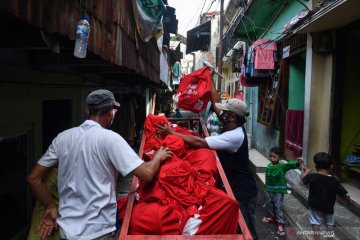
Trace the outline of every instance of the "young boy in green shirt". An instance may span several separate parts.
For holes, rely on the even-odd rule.
[[[283,207],[282,209],[284,194],[287,194],[287,187],[285,175],[288,170],[298,168],[303,161],[302,157],[298,158],[297,161],[290,161],[287,163],[280,163],[280,158],[282,154],[281,149],[277,147],[272,147],[269,154],[270,162],[267,166],[266,171],[266,177],[265,181],[266,191],[266,206],[268,210],[270,215],[262,219],[263,222],[268,223],[270,222],[277,223],[278,229],[278,234],[281,236],[285,236],[284,225]]]

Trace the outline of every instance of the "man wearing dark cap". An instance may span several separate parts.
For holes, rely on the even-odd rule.
[[[223,123],[223,133],[219,135],[203,138],[195,136],[188,136],[177,133],[170,127],[166,125],[158,125],[158,132],[161,134],[174,134],[181,137],[186,144],[198,148],[208,148],[216,150],[220,161],[236,199],[239,202],[241,211],[248,228],[254,240],[257,239],[254,217],[258,190],[255,179],[250,169],[247,137],[245,129],[243,125],[246,121],[247,111],[247,104],[239,99],[231,99],[222,105],[220,102],[220,96],[212,83],[211,100],[213,109],[217,114]]]
[[[30,173],[27,179],[37,200],[46,207],[39,233],[42,240],[48,235],[59,225],[61,239],[115,239],[115,228],[117,207],[116,202],[116,193],[115,189],[118,172],[123,176],[131,173],[143,180],[151,181],[158,171],[160,162],[171,156],[172,152],[166,148],[160,148],[150,162],[143,162],[120,135],[108,129],[111,124],[120,105],[115,99],[113,93],[107,90],[102,89],[91,92],[86,98],[88,118],[83,124],[60,133],[55,139]],[[44,181],[45,177],[51,168],[58,166],[59,211],[58,211],[54,201],[51,197]]]

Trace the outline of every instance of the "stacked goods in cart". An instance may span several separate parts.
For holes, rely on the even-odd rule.
[[[207,149],[194,149],[184,144],[183,139],[175,135],[160,136],[156,130],[158,124],[166,124],[172,127],[175,131],[185,135],[201,136],[201,130],[206,129],[202,121],[190,119],[186,127],[172,123],[164,116],[148,115],[144,125],[144,134],[140,154],[145,161],[151,161],[157,149],[162,146],[170,148],[174,152],[173,157],[162,162],[157,178],[150,183],[137,180],[133,186],[133,204],[128,202],[124,222],[119,239],[134,239],[140,235],[157,235],[168,236],[191,235],[202,235],[205,240],[206,236],[221,235],[227,235],[233,239],[251,239],[237,233],[241,229],[245,229],[248,235],[247,226],[239,226],[239,222],[245,224],[239,211],[239,205],[232,195],[219,188],[224,182],[223,170],[219,171],[219,161],[215,151]]]
[[[152,235],[158,235],[169,234],[173,235],[216,234],[236,234],[238,214],[239,206],[237,202],[215,187],[215,183],[220,179],[217,171],[215,154],[212,150],[206,149],[192,149],[186,146],[180,137],[173,135],[169,135],[165,137],[157,136],[155,127],[159,124],[167,124],[173,127],[174,130],[188,135],[199,135],[198,133],[184,127],[172,124],[163,116],[149,115],[145,122],[144,127],[146,138],[144,149],[144,159],[149,161],[152,157],[154,152],[161,146],[169,147],[174,153],[173,157],[165,161],[162,165],[157,179],[150,183],[141,182],[138,191],[137,204],[134,206],[130,223],[129,234]]]

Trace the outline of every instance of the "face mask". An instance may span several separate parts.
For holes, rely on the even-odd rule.
[[[223,124],[224,125],[228,124],[230,122],[228,118],[230,117],[228,116],[227,116],[223,114],[221,116],[220,114],[220,119]]]

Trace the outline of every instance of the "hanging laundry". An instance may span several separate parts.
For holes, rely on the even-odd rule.
[[[253,54],[253,49],[251,45],[248,49],[248,47],[246,43],[245,42],[242,48],[242,55],[240,59],[241,65],[241,69],[239,81],[241,85],[241,86],[248,87],[252,87],[257,86],[259,85],[259,81],[257,82],[253,82],[251,78],[252,65],[253,61],[252,62],[253,58],[252,52]]]
[[[304,111],[300,110],[287,110],[286,115],[286,140],[286,148],[292,151],[297,155],[300,156],[303,148],[302,146],[303,142],[303,137],[304,115]]]
[[[256,40],[253,44],[253,47],[255,52],[254,67],[255,69],[270,70],[274,70],[275,68],[275,60],[274,55],[276,54],[277,48],[276,44],[274,41],[266,39],[258,39],[260,40]]]
[[[176,61],[173,66],[172,71],[172,84],[175,85],[175,84],[178,85],[180,83],[181,71],[180,63],[177,61]]]
[[[265,39],[259,39],[244,52],[242,60],[243,64],[242,63],[241,69],[240,82],[242,86],[251,87],[258,86],[265,81],[273,77],[275,70],[275,62],[277,61],[276,52],[276,45],[273,41]]]

